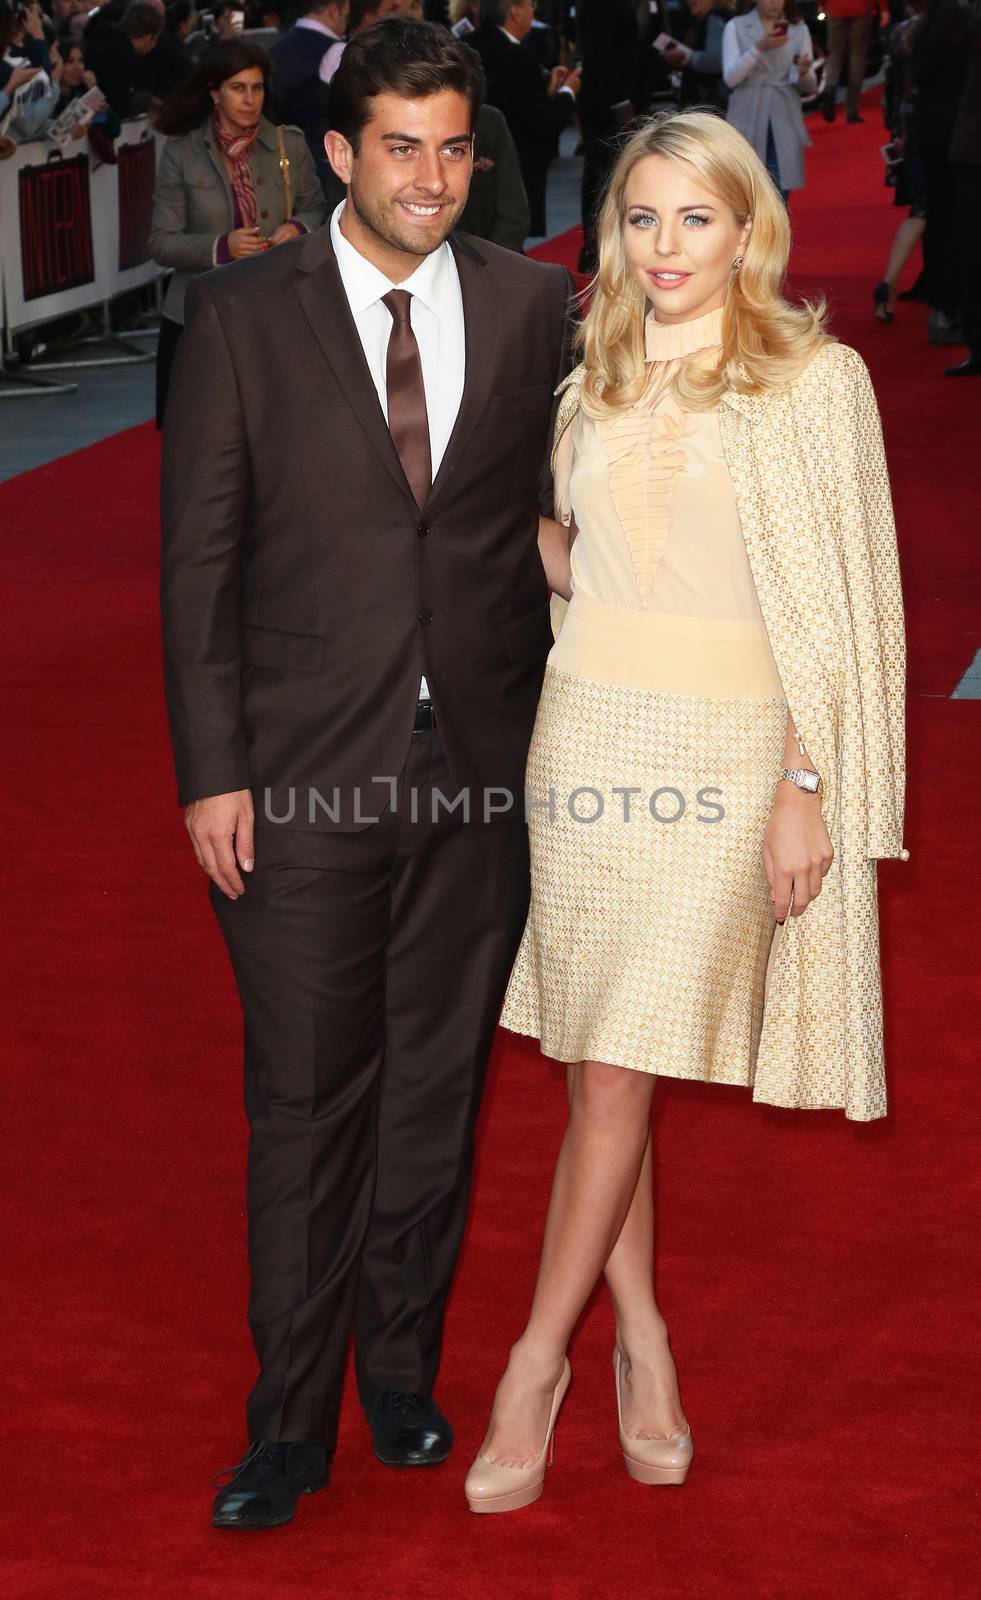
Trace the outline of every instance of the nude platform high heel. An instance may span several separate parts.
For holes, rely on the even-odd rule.
[[[634,1480],[647,1484],[684,1484],[693,1456],[693,1446],[690,1429],[687,1425],[664,1438],[642,1439],[628,1436],[623,1429],[621,1397],[621,1366],[620,1353],[617,1347],[613,1355],[620,1442],[627,1472]]]
[[[546,1467],[554,1458],[554,1433],[557,1416],[571,1380],[571,1368],[567,1358],[562,1374],[554,1392],[545,1443],[539,1457],[527,1467],[513,1468],[496,1465],[478,1454],[466,1478],[465,1490],[470,1510],[479,1514],[507,1512],[529,1505],[541,1496],[544,1486]]]

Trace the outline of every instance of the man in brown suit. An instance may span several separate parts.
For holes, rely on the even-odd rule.
[[[252,1331],[261,1370],[247,1406],[249,1450],[213,1506],[216,1526],[267,1527],[291,1518],[299,1496],[328,1482],[347,1342],[353,1324],[358,1386],[379,1458],[390,1465],[430,1465],[448,1456],[453,1432],[433,1400],[445,1304],[466,1217],[474,1129],[495,1022],[527,908],[528,875],[522,775],[551,634],[543,565],[538,552],[539,492],[555,387],[564,370],[568,275],[451,231],[466,200],[482,78],[474,56],[437,26],[394,18],[350,43],[333,82],[328,154],[348,198],[319,233],[193,280],[164,432],[162,593],[166,687],[180,803],[231,957],[244,1010]]]

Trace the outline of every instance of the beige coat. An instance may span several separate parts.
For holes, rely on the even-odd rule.
[[[775,934],[754,1084],[754,1099],[783,1107],[840,1108],[853,1120],[871,1120],[886,1114],[878,927],[876,859],[909,856],[902,839],[905,774],[904,727],[905,638],[897,547],[879,415],[867,369],[856,350],[828,341],[798,378],[779,391],[749,396],[727,391],[720,405],[721,436],[758,596],[791,714],[813,764],[825,780],[822,809],[836,855],[819,897]],[[556,480],[567,470],[568,450],[559,448],[578,407],[583,367],[567,378],[556,421]]]
[[[162,310],[165,318],[183,323],[185,289],[190,276],[214,267],[217,239],[234,227],[234,201],[231,187],[210,121],[184,136],[170,138],[163,148],[156,176],[149,246],[151,257],[161,266],[175,269]],[[286,198],[276,128],[263,117],[250,157],[258,207],[258,226],[263,237],[269,237],[286,219]],[[287,126],[282,129],[292,184],[292,218],[312,232],[324,223],[327,206],[306,141],[298,128]]]

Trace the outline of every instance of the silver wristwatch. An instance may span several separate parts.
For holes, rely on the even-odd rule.
[[[789,780],[805,792],[823,795],[823,781],[817,772],[801,768],[783,768],[781,775],[782,779]]]

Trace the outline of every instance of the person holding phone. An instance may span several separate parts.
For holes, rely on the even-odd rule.
[[[796,0],[757,0],[726,24],[723,35],[723,76],[731,92],[726,119],[745,136],[762,160],[785,201],[791,190],[804,185],[804,148],[812,143],[803,120],[800,97],[817,93],[813,46],[809,32],[801,19]]]

